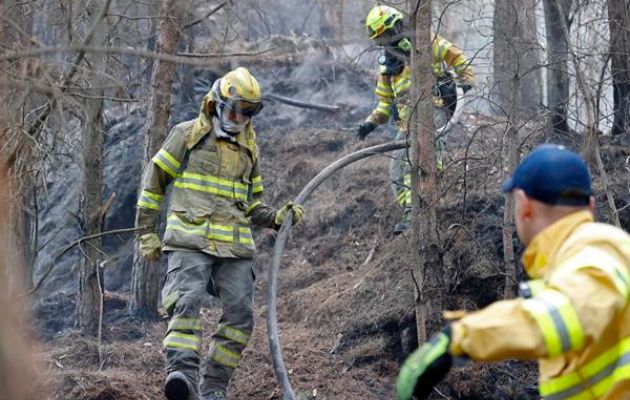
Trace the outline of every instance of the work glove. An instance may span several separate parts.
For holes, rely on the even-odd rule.
[[[275,216],[274,223],[279,226],[283,223],[290,209],[293,211],[293,226],[299,223],[303,220],[304,209],[301,205],[293,203],[292,201],[289,201],[281,208],[276,212]]]
[[[149,233],[139,236],[137,239],[141,256],[148,261],[155,261],[159,260],[161,253],[161,243],[159,238],[156,233]]]
[[[401,368],[397,382],[397,400],[411,400],[413,395],[418,399],[424,399],[428,397],[434,387],[441,381],[451,368],[452,362],[452,357],[449,351],[449,347],[451,340],[451,331],[449,325],[444,330],[438,333],[416,350],[406,359]]]
[[[364,122],[359,126],[358,130],[357,135],[360,140],[364,140],[367,135],[374,130],[377,126],[377,125],[371,122]]]

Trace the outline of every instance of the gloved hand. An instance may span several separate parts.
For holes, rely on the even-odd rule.
[[[473,88],[473,84],[467,81],[461,81],[459,84],[460,88],[461,87],[464,94],[466,93]]]
[[[364,140],[367,135],[374,130],[377,126],[377,125],[371,122],[364,122],[359,126],[358,130],[357,135],[360,140]]]
[[[139,246],[139,250],[143,258],[149,261],[155,261],[159,260],[161,253],[161,243],[159,238],[156,233],[148,233],[142,235],[138,237],[137,241]]]
[[[293,211],[293,226],[299,223],[303,220],[304,209],[301,205],[293,203],[292,201],[289,201],[281,208],[276,212],[274,222],[277,226],[282,225],[290,209]]]
[[[452,357],[449,351],[449,347],[451,340],[451,331],[449,325],[443,331],[438,333],[411,354],[404,362],[399,374],[397,382],[397,400],[411,400],[413,395],[420,399],[426,399],[432,391],[433,387],[438,384],[451,368],[452,362]]]

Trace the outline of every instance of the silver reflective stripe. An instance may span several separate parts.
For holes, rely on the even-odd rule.
[[[181,164],[171,155],[166,150],[162,148],[158,152],[151,160],[160,167],[160,168],[173,177],[177,177],[177,171]]]
[[[568,352],[571,348],[571,342],[568,330],[566,325],[559,311],[555,306],[545,302],[545,303],[549,310],[549,313],[555,326],[556,330],[559,335],[561,343],[562,348],[562,352]]]
[[[548,395],[543,397],[544,400],[562,400],[570,398],[582,392],[587,390],[600,382],[606,378],[614,374],[616,369],[630,365],[630,353],[625,353],[619,358],[591,377],[587,378],[585,382],[580,382],[580,383],[562,391],[552,395]]]

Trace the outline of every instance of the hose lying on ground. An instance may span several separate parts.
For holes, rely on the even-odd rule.
[[[276,302],[277,292],[277,282],[282,254],[292,226],[293,214],[288,213],[276,237],[272,261],[272,266],[269,270],[267,302],[268,303],[267,320],[268,337],[274,370],[278,382],[281,388],[284,400],[295,400],[296,398],[290,383],[281,353],[277,324],[277,306]],[[397,141],[368,147],[346,155],[324,169],[309,182],[298,195],[293,203],[303,204],[306,200],[318,186],[331,176],[346,166],[362,159],[372,156],[404,148],[410,146],[404,141]],[[447,124],[436,130],[436,137],[446,136],[457,123],[461,114],[463,93],[461,88],[457,88],[457,107]]]
[[[283,251],[291,229],[294,214],[288,213],[279,231],[275,241],[272,265],[269,271],[267,301],[268,305],[267,316],[267,325],[269,342],[275,374],[282,391],[284,400],[295,400],[296,398],[291,386],[281,353],[277,324],[276,296],[278,275]],[[368,157],[407,147],[405,140],[377,145],[362,149],[347,155],[338,160],[324,169],[307,184],[293,201],[297,204],[302,204],[321,183],[347,165]]]

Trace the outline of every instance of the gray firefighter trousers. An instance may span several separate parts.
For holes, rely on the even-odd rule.
[[[226,390],[234,369],[239,365],[242,353],[248,342],[254,325],[253,306],[254,282],[255,278],[252,259],[221,258],[197,251],[173,251],[168,253],[168,268],[165,285],[162,291],[162,303],[170,317],[168,328],[163,344],[166,352],[166,372],[180,371],[186,375],[193,387],[197,388],[200,377],[199,389],[202,395],[207,394],[214,390]],[[214,332],[208,353],[202,358],[202,329],[200,321],[200,309],[205,297],[210,295],[217,296],[222,303],[222,313],[218,326]]]
[[[390,170],[391,190],[398,203],[405,212],[409,211],[411,207],[411,165],[409,160],[410,148],[404,148],[395,151],[390,162]],[[446,136],[437,137],[435,142],[436,150],[436,160],[438,172],[443,170],[444,158],[446,147]],[[446,107],[433,107],[433,115],[436,127],[442,127],[447,123],[451,115]],[[407,133],[399,130],[394,141],[407,140]]]

